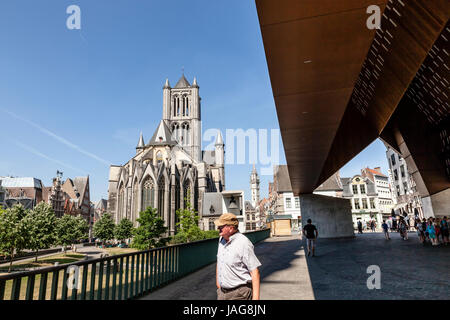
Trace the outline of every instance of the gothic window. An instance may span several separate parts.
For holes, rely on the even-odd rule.
[[[190,135],[189,124],[185,122],[185,123],[182,124],[182,131],[181,144],[184,145],[190,145]]]
[[[179,141],[179,135],[180,131],[179,128],[179,124],[177,123],[173,123],[172,126],[172,139],[178,141]]]
[[[174,116],[180,116],[180,99],[178,95],[174,96]]]
[[[118,205],[118,213],[119,219],[122,219],[124,214],[124,189],[123,184],[122,184],[119,190]]]
[[[189,180],[186,180],[183,185],[183,189],[184,199],[183,198],[184,204],[184,208],[186,208],[187,204],[187,202],[192,202],[190,200],[191,191],[190,184]]]
[[[163,160],[161,151],[158,151],[156,155],[156,159],[158,166],[161,162],[162,163]]]
[[[143,184],[142,193],[141,200],[142,198],[142,210],[144,211],[149,207],[154,207],[154,194],[155,190],[153,180],[151,177],[147,177],[147,178]]]
[[[159,217],[164,218],[164,211],[165,193],[165,183],[164,176],[161,176],[161,177],[158,182],[158,213]]]
[[[132,220],[135,221],[136,221],[136,217],[138,217],[138,186],[137,179],[136,179],[133,185],[133,200],[132,198],[133,204],[133,216]]]
[[[187,95],[183,95],[183,116],[189,116],[189,99]]]

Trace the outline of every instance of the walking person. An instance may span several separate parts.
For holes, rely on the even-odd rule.
[[[254,247],[252,243],[246,236],[239,232],[238,227],[239,223],[237,217],[231,213],[224,213],[214,222],[219,231],[220,238],[218,247],[216,271],[216,278],[217,294],[218,300],[260,300],[260,274],[258,268],[261,264],[254,252]]]
[[[360,234],[364,233],[362,231],[362,223],[360,219],[359,219],[357,223],[358,231],[359,235]]]
[[[431,241],[433,246],[435,246],[437,245],[436,234],[433,222],[431,218],[430,217],[428,224],[427,223],[427,228],[426,230]]]
[[[392,218],[390,218],[387,220],[387,224],[390,231],[392,232]]]
[[[315,225],[312,224],[312,220],[308,218],[307,223],[308,224],[303,227],[303,235],[305,235],[306,236],[308,252],[307,254],[309,257],[312,250],[312,257],[316,256],[315,255],[315,240],[317,239],[318,235],[318,231]]]
[[[440,219],[438,218],[436,218],[433,222],[435,228],[436,236],[436,240],[439,245],[441,241],[440,240],[441,235],[440,224]]]
[[[440,224],[442,237],[444,245],[448,245],[449,241],[449,227],[447,219],[446,215],[445,217],[444,215],[443,219]]]
[[[389,234],[388,225],[385,220],[383,220],[382,227],[386,240],[390,240]]]
[[[419,218],[417,218],[415,223],[415,227],[421,243],[422,243],[426,240],[425,239],[424,231],[422,223]]]

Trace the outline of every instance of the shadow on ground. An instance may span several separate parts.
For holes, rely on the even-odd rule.
[[[317,248],[316,257],[307,259],[307,263],[314,293],[316,299],[331,299],[335,300],[360,299],[450,299],[450,246],[444,247],[424,247],[419,241],[415,233],[409,233],[409,240],[403,241],[397,233],[391,234],[391,240],[385,240],[384,235],[380,233],[366,233],[357,236],[353,239],[332,240],[322,239],[317,240]],[[367,279],[372,275],[367,272],[367,268],[370,264],[380,266],[381,274],[381,289],[368,290]]]

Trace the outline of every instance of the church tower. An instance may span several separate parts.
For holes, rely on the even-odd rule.
[[[172,132],[172,138],[177,141],[192,158],[197,161],[201,161],[201,108],[199,93],[199,88],[195,77],[191,86],[187,80],[183,73],[173,89],[171,89],[168,78],[163,88],[163,119]]]
[[[260,200],[260,182],[257,171],[256,170],[255,165],[253,165],[253,169],[251,175],[250,184],[251,182],[251,192],[252,196],[251,201],[253,207],[255,207],[259,204]]]

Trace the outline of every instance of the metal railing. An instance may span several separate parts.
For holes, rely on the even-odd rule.
[[[218,238],[205,240],[119,255],[44,268],[36,270],[9,274],[0,276],[0,300],[123,300],[132,299],[144,295],[205,266],[216,261]],[[270,237],[270,228],[258,231],[243,233],[254,243]]]

